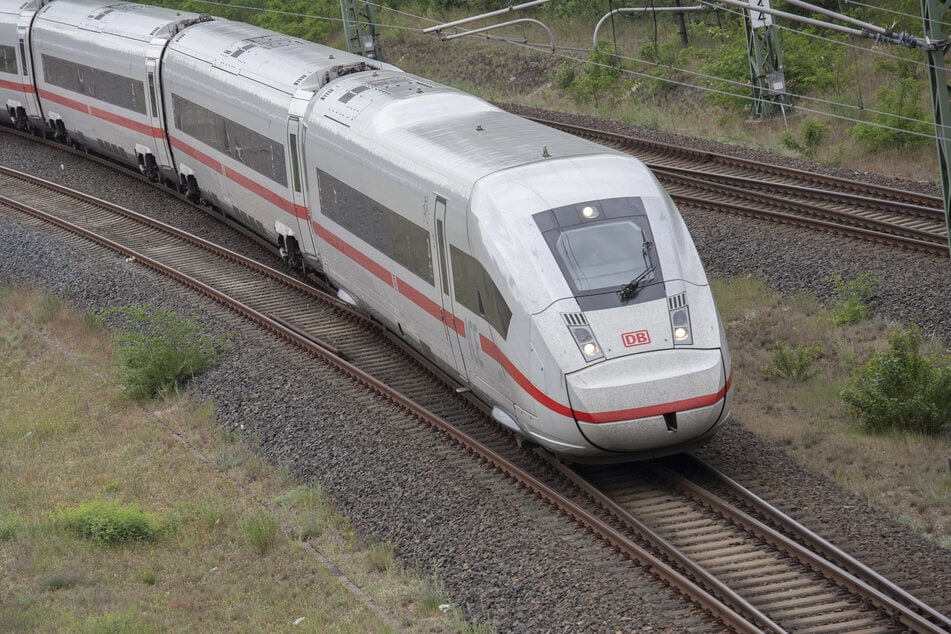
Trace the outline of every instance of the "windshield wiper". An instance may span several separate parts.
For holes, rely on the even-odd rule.
[[[650,251],[652,247],[652,242],[644,242],[644,252],[645,260],[650,262],[649,266],[642,272],[620,289],[617,294],[621,302],[626,302],[635,297],[639,291],[643,282],[652,274],[656,267],[650,255]]]

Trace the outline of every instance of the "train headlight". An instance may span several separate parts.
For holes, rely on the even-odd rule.
[[[591,361],[603,358],[603,353],[589,325],[579,325],[568,327],[586,361]]]
[[[692,336],[690,322],[689,309],[686,305],[670,311],[670,318],[674,343],[676,345],[687,345],[692,344]]]
[[[582,217],[588,220],[592,219],[597,218],[600,214],[599,210],[595,207],[591,206],[585,206],[581,211]]]

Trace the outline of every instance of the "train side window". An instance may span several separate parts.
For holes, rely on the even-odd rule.
[[[150,72],[148,73],[149,95],[150,100],[152,115],[154,117],[158,117],[156,90],[154,78],[154,73]]]
[[[299,193],[301,192],[301,184],[297,145],[297,138],[295,134],[291,133],[289,135],[289,141],[291,162],[293,182],[294,190]]]
[[[437,239],[437,246],[440,266],[443,293],[449,296],[449,291],[448,270],[445,252],[444,222],[440,219],[436,219]],[[437,205],[441,204],[445,208],[445,201],[437,200]]]
[[[16,53],[14,47],[8,46],[0,45],[0,72],[3,72],[11,74],[18,74],[18,69],[16,59]]]
[[[27,62],[26,51],[24,42],[23,38],[19,40],[20,53],[23,69],[23,76],[25,77],[29,76],[29,65]]]
[[[500,291],[480,262],[475,258],[454,246],[450,245],[453,282],[456,301],[475,313],[480,314],[502,337],[506,339],[512,313]]]

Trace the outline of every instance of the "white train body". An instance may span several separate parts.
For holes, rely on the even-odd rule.
[[[570,459],[635,459],[682,451],[706,441],[729,414],[732,391],[730,355],[705,273],[679,212],[651,173],[637,159],[508,114],[471,95],[412,76],[388,65],[239,23],[123,4],[100,6],[101,0],[54,0],[37,11],[33,57],[60,55],[72,45],[84,49],[71,58],[77,63],[128,78],[140,77],[157,92],[143,114],[120,114],[90,98],[47,99],[48,81],[38,75],[39,112],[30,119],[55,133],[60,125],[71,139],[176,183],[180,188],[234,216],[284,249],[289,258],[321,271],[347,299],[378,318],[491,405],[497,420],[526,438]],[[107,9],[110,16],[146,15],[168,38],[133,36],[123,49],[112,34],[85,30],[89,17]],[[16,48],[15,13],[0,0],[0,46]],[[30,95],[22,79],[0,87],[16,95]]]

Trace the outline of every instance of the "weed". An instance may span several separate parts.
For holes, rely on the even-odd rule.
[[[228,345],[226,338],[212,338],[201,333],[201,324],[191,319],[185,319],[171,311],[149,311],[143,306],[130,306],[107,311],[107,315],[117,315],[126,321],[116,336],[119,347],[120,376],[125,384],[126,393],[133,398],[155,398],[171,391],[202,370],[217,362],[220,354]]]
[[[150,570],[142,570],[139,574],[139,579],[143,584],[152,586],[156,584],[156,575],[154,571]]]
[[[82,578],[80,575],[71,573],[64,573],[62,574],[55,574],[43,580],[40,585],[43,590],[52,592],[71,588],[82,583]]]
[[[8,518],[0,518],[0,542],[5,541],[10,541],[16,538],[19,530],[19,524],[15,519],[7,517]]]
[[[89,634],[148,634],[152,632],[161,632],[159,628],[150,623],[142,615],[136,614],[131,608],[118,614],[111,612],[90,617],[80,620],[75,617],[70,618],[72,629]]]
[[[809,346],[798,345],[794,348],[787,342],[780,340],[775,343],[773,352],[769,364],[763,369],[765,373],[776,378],[794,380],[802,383],[812,378],[819,372],[816,363],[823,355],[823,347],[821,342],[815,342]]]
[[[367,565],[370,570],[380,573],[384,573],[390,570],[393,565],[393,545],[382,543],[370,544],[367,556]]]
[[[919,351],[923,340],[919,327],[913,326],[890,333],[888,349],[872,358],[851,376],[849,385],[842,393],[842,397],[869,432],[883,432],[895,430],[933,435],[951,431],[951,362],[925,356]]]
[[[162,529],[151,516],[135,506],[124,506],[111,502],[87,502],[73,509],[62,511],[57,519],[62,527],[82,537],[101,544],[158,539]]]
[[[835,275],[828,279],[834,286],[835,306],[833,313],[833,323],[837,326],[857,323],[865,319],[871,310],[869,305],[875,294],[879,282],[872,273],[866,272],[851,280],[844,281],[840,275]]]
[[[280,526],[278,520],[265,511],[256,511],[242,521],[241,528],[253,550],[258,554],[263,556],[272,550],[276,544]]]

